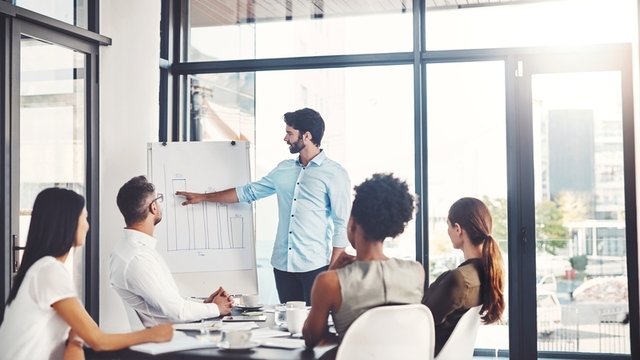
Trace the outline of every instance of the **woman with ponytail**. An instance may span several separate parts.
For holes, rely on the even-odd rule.
[[[448,234],[454,248],[462,250],[465,261],[456,268],[440,275],[425,291],[423,303],[429,307],[433,314],[436,333],[435,355],[437,355],[445,344],[462,315],[472,307],[481,305],[482,320],[486,324],[494,323],[500,319],[505,307],[503,295],[504,287],[503,282],[504,268],[501,252],[496,241],[491,235],[492,225],[491,213],[483,202],[477,199],[468,197],[459,199],[451,207],[448,214]]]
[[[64,264],[72,247],[83,246],[89,227],[84,198],[73,191],[60,188],[48,188],[38,194],[34,203],[25,249],[21,264],[15,277],[7,301],[3,320],[0,326],[0,359],[84,359],[83,345],[85,341],[95,350],[114,350],[145,342],[158,342],[170,340],[173,335],[172,324],[166,324],[126,334],[107,334],[101,331],[80,302],[71,276]]]

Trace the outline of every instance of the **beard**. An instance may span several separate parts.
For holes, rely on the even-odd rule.
[[[154,226],[161,222],[162,218],[162,213],[159,213],[157,217],[154,220]]]
[[[302,138],[299,138],[296,142],[289,144],[289,149],[292,154],[298,153],[305,148],[305,146]]]

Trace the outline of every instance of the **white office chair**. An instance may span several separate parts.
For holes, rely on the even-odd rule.
[[[134,308],[133,308],[123,301],[123,303],[127,317],[131,330],[131,331],[135,331],[140,330],[145,328],[138,314],[135,310]]]
[[[470,308],[459,320],[451,335],[439,353],[435,358],[435,360],[463,360],[472,359],[474,351],[476,338],[480,323],[480,310],[483,305],[478,305],[478,306]]]
[[[408,305],[390,305],[373,308],[367,311],[355,320],[346,332],[336,355],[336,360],[379,359],[386,359],[400,358],[404,360],[428,360],[433,359],[435,341],[433,317],[430,310],[423,304],[410,304]]]

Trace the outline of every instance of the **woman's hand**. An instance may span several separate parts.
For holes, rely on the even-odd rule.
[[[352,263],[355,261],[356,257],[352,255],[350,255],[344,252],[342,252],[336,260],[329,266],[329,270],[332,270],[339,269]]]
[[[165,342],[171,340],[174,332],[172,324],[168,323],[157,325],[147,329],[150,338],[149,341],[152,342]]]
[[[84,342],[72,328],[68,335],[67,343],[63,357],[64,360],[81,360],[85,359],[84,354]]]

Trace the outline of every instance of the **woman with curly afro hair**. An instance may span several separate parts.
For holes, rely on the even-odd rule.
[[[356,256],[343,254],[328,270],[317,277],[312,288],[311,295],[312,307],[303,329],[303,336],[308,347],[339,341],[356,318],[371,308],[387,304],[401,304],[420,303],[423,296],[424,272],[421,264],[415,261],[390,258],[384,255],[383,244],[385,239],[395,237],[402,233],[413,216],[414,206],[414,197],[409,191],[407,184],[390,174],[375,174],[355,188],[355,196],[347,229],[348,239],[356,251]],[[328,317],[331,313],[338,337],[328,332]]]

